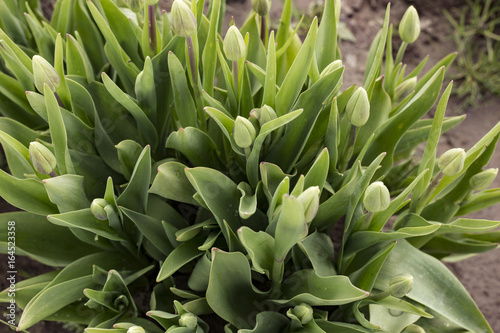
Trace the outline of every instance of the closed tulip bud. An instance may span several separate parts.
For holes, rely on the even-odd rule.
[[[195,17],[193,13],[189,7],[181,0],[174,0],[171,11],[171,27],[175,34],[184,37],[192,36],[196,34],[197,30],[197,22]]]
[[[47,175],[54,171],[56,164],[56,159],[52,152],[45,146],[38,142],[35,141],[30,143],[29,150],[29,156],[34,169],[40,174]]]
[[[39,92],[44,93],[44,84],[47,84],[51,91],[55,92],[58,88],[60,86],[61,80],[59,75],[52,65],[46,60],[42,57],[38,55],[34,55],[32,61],[34,79],[34,83]]]
[[[407,96],[415,87],[417,82],[417,77],[413,77],[404,81],[396,87],[394,94],[394,100],[397,101]]]
[[[324,68],[320,75],[320,77],[323,77],[328,74],[334,71],[343,66],[343,64],[341,60],[336,60],[332,62]]]
[[[254,140],[256,136],[256,131],[254,127],[251,122],[247,119],[240,116],[238,116],[234,123],[233,131],[233,135],[236,145],[241,148],[246,148],[250,147]]]
[[[399,33],[402,40],[407,43],[413,43],[418,37],[420,33],[420,23],[418,14],[416,10],[412,5],[406,11],[404,15],[401,20],[399,27]]]
[[[353,94],[349,100],[346,107],[346,115],[349,121],[355,126],[359,127],[364,125],[368,121],[370,114],[370,104],[366,90],[360,86]]]
[[[463,169],[466,156],[464,149],[460,148],[454,148],[447,151],[443,154],[441,156],[438,160],[438,166],[445,176],[453,176],[459,174]]]
[[[305,303],[301,303],[301,304],[294,307],[292,311],[293,315],[294,315],[300,320],[301,324],[305,325],[309,323],[313,318],[313,310],[311,306]]]
[[[470,185],[472,189],[473,190],[480,191],[485,189],[489,187],[496,177],[498,173],[498,168],[491,168],[486,170],[485,170],[473,176],[470,180]]]
[[[127,331],[127,333],[146,333],[146,332],[142,327],[138,326],[134,326],[130,327]]]
[[[193,329],[196,328],[197,324],[198,321],[196,316],[194,314],[190,313],[185,313],[181,315],[179,321],[179,325],[185,327]]]
[[[373,213],[385,210],[389,206],[390,202],[390,195],[389,191],[382,181],[376,181],[369,185],[365,192],[363,203],[366,210]]]
[[[108,219],[107,214],[105,210],[105,207],[110,204],[104,199],[100,198],[95,198],[92,202],[90,207],[93,214],[98,220],[100,220],[104,221]]]
[[[310,187],[300,194],[297,199],[303,205],[306,221],[307,223],[311,222],[314,218],[319,208],[319,201],[320,191],[318,186]]]
[[[409,293],[412,289],[413,285],[413,276],[409,274],[402,274],[392,278],[389,283],[389,290],[392,296],[395,297],[400,298],[404,296]]]
[[[240,59],[245,56],[246,52],[246,45],[244,40],[240,32],[237,27],[233,25],[228,30],[225,37],[223,42],[223,46],[224,52],[227,58],[232,61],[236,61]]]
[[[155,5],[157,4],[159,0],[145,0],[146,4],[149,5]]]
[[[269,0],[252,0],[252,7],[255,12],[261,16],[266,16],[268,13],[270,9],[271,5],[271,1]]]
[[[266,105],[263,106],[263,107],[255,109],[252,110],[250,115],[258,119],[260,126],[261,126],[268,122],[277,118],[276,112],[270,107]]]
[[[420,326],[413,324],[412,324],[408,326],[401,332],[404,333],[426,333],[426,331]]]

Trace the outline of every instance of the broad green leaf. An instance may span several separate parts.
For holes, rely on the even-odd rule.
[[[171,81],[174,98],[175,110],[175,114],[182,128],[190,126],[195,127],[197,126],[197,111],[192,94],[191,94],[186,76],[186,72],[178,59],[171,51],[168,56],[168,67],[170,74]]]
[[[317,325],[321,328],[326,332],[345,333],[369,333],[373,332],[373,331],[358,325],[351,324],[339,322],[331,322],[324,320],[317,320]]]
[[[48,137],[46,134],[38,132],[15,120],[11,118],[4,117],[0,117],[0,130],[8,134],[17,140],[26,147],[28,147],[30,142],[34,141],[38,139],[45,141],[47,141]]]
[[[174,149],[184,155],[189,160],[189,164],[195,166],[204,166],[218,169],[219,163],[218,164],[217,148],[212,139],[204,132],[194,127],[188,127],[184,128],[181,128],[177,131],[171,133],[167,140],[166,145],[167,148]]]
[[[57,226],[48,222],[45,216],[39,216],[25,212],[14,212],[8,213],[0,214],[0,219],[2,240],[7,240],[8,222],[15,221],[16,241],[16,253],[20,255],[26,255],[46,265],[55,266],[62,266],[67,265],[77,259],[89,254],[97,251],[98,249],[83,243],[73,235],[69,229]],[[7,252],[7,242],[3,241],[0,244],[3,253]]]
[[[59,212],[63,213],[83,209],[90,207],[90,203],[85,193],[84,186],[84,177],[77,175],[67,174],[69,175],[63,175],[56,177],[45,179],[42,182],[44,185],[51,202],[58,206]]]
[[[220,0],[216,0],[211,2],[211,8],[210,23],[209,30],[207,36],[207,40],[205,44],[202,55],[203,75],[203,89],[209,94],[207,95],[213,96],[214,79],[216,71],[217,51],[216,45],[217,43],[217,30],[219,23],[219,21],[221,2]]]
[[[333,243],[328,235],[317,231],[316,231],[298,243],[299,248],[304,252],[311,262],[316,274],[321,277],[327,277],[336,275],[336,270],[334,264],[334,248]]]
[[[353,286],[348,277],[339,275],[327,277],[320,277],[312,270],[302,270],[296,272],[288,277],[282,284],[282,299],[274,299],[273,302],[289,306],[293,306],[298,305],[303,302],[312,306],[323,306],[347,304],[367,297],[369,293]]]
[[[239,211],[240,218],[247,219],[252,216],[256,212],[257,208],[257,194],[260,189],[260,182],[255,190],[255,194],[251,187],[251,186],[244,182],[242,182],[238,185],[238,189],[241,193],[241,194],[238,212]]]
[[[286,256],[293,246],[306,237],[308,232],[308,226],[305,218],[304,211],[302,206],[295,197],[284,194],[282,201],[282,209],[276,226],[274,254],[274,259],[277,263],[281,263],[285,260]]]
[[[206,107],[205,110],[208,115],[213,119],[214,119],[217,124],[220,128],[230,143],[233,151],[240,155],[244,156],[244,153],[240,147],[238,147],[234,141],[232,133],[234,125],[234,119],[227,115],[223,112],[214,108],[210,107]]]
[[[198,205],[193,196],[196,192],[185,174],[186,166],[177,162],[172,161],[161,164],[158,168],[158,173],[148,193],[153,193],[161,196],[165,198],[191,204]]]
[[[243,227],[238,230],[239,239],[245,248],[252,262],[253,268],[261,274],[265,274],[269,277],[272,270],[274,258],[273,256],[275,245],[275,241],[272,236],[263,231],[256,232],[247,227]]]
[[[47,219],[52,223],[59,226],[72,227],[89,231],[95,234],[111,240],[122,241],[123,239],[117,235],[115,231],[107,225],[107,222],[99,220],[93,215],[89,208],[75,211],[73,211],[61,214],[55,214],[47,216]]]
[[[340,9],[335,7],[341,3],[334,0],[329,0],[325,1],[323,15],[319,27],[315,50],[316,57],[320,73],[324,68],[337,59],[337,23],[340,21],[335,12],[340,13]]]
[[[30,57],[14,42],[4,30],[0,29],[0,40],[3,40],[12,50],[16,56],[28,71],[32,73],[32,61]]]
[[[189,240],[195,237],[203,229],[209,228],[213,227],[217,225],[217,222],[212,218],[209,219],[203,222],[194,224],[185,228],[178,230],[175,234],[176,240],[179,242],[184,242]]]
[[[274,31],[272,31],[269,37],[267,53],[266,69],[265,82],[263,86],[264,91],[262,101],[262,106],[267,105],[274,109],[275,109],[276,89],[276,48],[274,35]]]
[[[210,306],[220,317],[234,325],[238,328],[247,329],[251,328],[254,321],[254,316],[261,312],[261,302],[267,297],[266,293],[261,292],[255,289],[252,282],[250,266],[246,257],[240,252],[230,253],[214,248],[212,251],[212,265],[210,273],[210,280],[206,295],[207,301]]]
[[[314,49],[316,41],[316,37],[318,28],[317,22],[317,18],[315,18],[312,23],[307,36],[299,52],[285,78],[276,96],[276,104],[277,108],[276,111],[278,115],[283,115],[289,112],[294,104],[295,101],[299,95],[303,84],[307,76],[308,70],[314,56]]]
[[[440,69],[444,67],[447,69],[453,62],[457,55],[457,51],[449,54],[442,59],[436,64],[425,74],[419,79],[416,86],[415,87],[415,91],[419,91],[423,86],[427,84],[427,82],[431,80],[431,79]]]
[[[496,204],[500,202],[500,189],[490,189],[477,193],[473,194],[466,200],[461,204],[460,208],[455,215],[458,216],[466,215],[486,208]]]
[[[70,75],[72,74],[86,77],[89,83],[94,80],[94,71],[91,63],[82,45],[80,45],[78,41],[69,34],[66,45],[66,52],[67,74]]]
[[[329,169],[329,162],[330,160],[328,151],[325,147],[318,156],[306,175],[304,181],[304,190],[312,186],[318,186],[321,192],[326,181],[328,175]]]
[[[225,233],[222,224],[225,219],[234,233],[241,225],[238,210],[240,193],[235,183],[229,178],[220,172],[212,169],[202,167],[185,169],[186,176],[197,192],[202,198],[215,217],[227,240],[229,235]]]
[[[141,153],[136,164],[129,183],[121,195],[117,198],[117,204],[137,212],[146,212],[148,193],[151,175],[151,148],[147,145]]]
[[[206,253],[199,259],[192,272],[189,278],[188,283],[189,288],[194,291],[205,292],[207,289],[209,281],[211,262]]]
[[[156,119],[157,111],[157,99],[155,81],[155,75],[153,65],[151,58],[146,57],[143,70],[138,74],[135,85],[135,91],[139,104],[146,113],[151,120]]]
[[[453,322],[468,330],[475,332],[493,332],[484,317],[481,313],[468,293],[456,277],[440,262],[436,259],[418,250],[402,239],[392,251],[384,265],[377,281],[376,287],[382,290],[386,289],[391,278],[396,275],[404,273],[411,274],[414,278],[414,284],[411,292],[407,296],[438,313],[448,320]],[[421,267],[426,267],[424,272]]]
[[[165,260],[162,265],[156,279],[158,282],[163,280],[169,277],[173,274],[179,269],[186,264],[190,262],[204,253],[197,248],[203,242],[201,238],[197,237],[190,240],[181,244],[172,251]]]
[[[13,176],[21,179],[25,178],[25,174],[31,174],[35,173],[30,161],[29,154],[29,150],[21,143],[11,136],[4,132],[0,130],[0,142],[2,146],[9,168]]]
[[[389,332],[399,333],[400,332],[409,325],[417,321],[421,317],[418,315],[410,313],[400,312],[400,310],[390,311],[394,309],[390,309],[382,305],[371,304],[369,305],[370,313],[370,322],[375,325],[379,327],[383,330]],[[396,316],[393,314],[395,313],[399,314]]]
[[[24,90],[30,91],[34,90],[34,82],[33,75],[21,62],[21,61],[10,47],[6,41],[0,39],[0,54],[5,62],[5,66],[10,70],[21,84]]]
[[[237,332],[241,333],[257,333],[280,332],[285,332],[289,325],[289,319],[282,314],[272,311],[264,311],[257,314],[256,319],[255,327],[252,329],[242,329]]]

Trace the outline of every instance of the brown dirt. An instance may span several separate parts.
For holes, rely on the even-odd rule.
[[[373,37],[380,27],[387,0],[344,0],[341,19],[357,38],[355,43],[343,42],[341,46],[346,72],[344,83],[346,87],[352,84],[362,82],[367,52]],[[453,42],[446,38],[449,33],[449,28],[442,13],[443,8],[450,10],[452,7],[464,3],[453,0],[413,1],[393,0],[391,7],[391,22],[397,22],[402,16],[407,5],[414,4],[421,16],[422,33],[417,43],[408,47],[404,62],[414,65],[426,55],[430,53],[429,65],[431,66],[448,53],[455,51]],[[491,325],[495,332],[500,332],[500,254],[500,250],[495,250],[458,263],[448,265],[466,287]],[[467,119],[457,128],[444,135],[439,146],[439,153],[453,147],[470,148],[495,124],[500,120],[500,98],[493,98],[474,109],[466,109]],[[227,17],[234,16],[235,22],[240,27],[251,7],[251,1],[247,0],[240,3],[227,4]],[[29,260],[18,257],[18,264],[31,275],[38,275],[51,269]],[[38,324],[28,330],[32,333],[51,332],[69,332],[56,323],[47,322]],[[494,220],[500,219],[498,205],[474,214],[473,218],[482,218]],[[271,15],[275,21],[279,17],[282,6],[281,1],[274,0]],[[303,11],[307,11],[312,0],[294,0],[294,4]],[[497,150],[490,163],[490,167],[500,167],[500,149]],[[452,97],[447,113],[451,115],[460,103]],[[6,263],[5,257],[0,255],[0,271],[4,272]],[[160,0],[162,5],[169,9],[171,0]],[[0,333],[12,331],[4,326],[0,325]],[[492,187],[500,187],[500,178],[497,178]],[[0,290],[6,286],[5,281],[0,281]],[[6,207],[0,201],[0,212]],[[41,0],[46,2],[51,0]]]

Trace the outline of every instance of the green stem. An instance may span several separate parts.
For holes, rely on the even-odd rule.
[[[403,41],[398,51],[395,62],[393,63],[397,65],[398,64],[401,62],[405,52],[408,45],[409,44]]]
[[[278,262],[275,260],[273,260],[273,265],[271,275],[272,286],[272,290],[271,294],[272,298],[278,298],[281,291],[279,287],[283,276],[282,275],[283,262]]]
[[[347,146],[342,156],[340,167],[341,172],[343,172],[347,169],[348,165],[349,162],[352,156],[354,149],[354,145],[356,137],[357,130],[357,126],[352,126],[350,129],[349,137],[349,141],[347,142]]]
[[[373,218],[374,214],[373,212],[368,212],[366,215],[364,220],[360,228],[360,231],[369,230],[369,227]]]
[[[431,198],[444,175],[441,170],[436,174],[436,175],[424,192],[420,197],[416,206],[417,207],[413,206],[412,212],[414,212],[418,214],[420,214],[423,209],[427,204]]]
[[[149,25],[150,51],[150,56],[153,57],[156,55],[157,51],[157,45],[156,24],[156,20],[155,5],[148,5],[148,18],[149,22],[148,27]]]
[[[200,86],[198,78],[198,70],[196,64],[196,56],[194,50],[193,39],[189,36],[186,37],[186,41],[188,53],[189,63],[189,67],[191,74],[193,88],[194,92],[198,115],[198,123],[201,130],[205,131],[206,127],[205,114],[203,110],[203,100]]]
[[[261,16],[261,39],[264,45],[266,46],[267,44],[267,25],[266,18],[265,16]]]
[[[233,80],[234,92],[236,99],[239,105],[239,95],[238,97],[239,91],[239,80],[238,65],[238,61],[232,61],[232,65],[233,69],[232,73],[233,75]]]

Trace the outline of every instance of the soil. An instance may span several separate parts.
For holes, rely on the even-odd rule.
[[[418,41],[408,47],[404,61],[411,67],[416,65],[425,55],[431,55],[427,66],[432,66],[444,56],[455,51],[454,43],[448,38],[450,29],[442,12],[445,8],[453,13],[454,7],[465,3],[453,0],[411,1],[394,0],[391,5],[391,22],[398,22],[408,5],[414,5],[420,13],[422,32]],[[343,0],[341,20],[356,38],[355,42],[343,41],[341,45],[345,69],[344,83],[345,87],[362,82],[367,53],[374,36],[381,26],[387,0]],[[470,259],[448,265],[464,285],[474,299],[495,332],[500,332],[500,259],[500,248]],[[493,97],[483,102],[479,107],[462,109],[467,115],[466,120],[458,127],[443,135],[439,147],[439,153],[455,147],[470,148],[500,120],[500,98]],[[241,26],[251,8],[251,0],[245,0],[228,3],[226,25],[229,17],[233,16],[237,26]],[[18,256],[18,265],[31,275],[36,275],[49,271],[51,268]],[[29,329],[30,333],[53,332],[70,332],[57,323],[42,322]],[[500,212],[498,206],[473,214],[473,218],[496,220],[500,219]],[[461,102],[452,96],[447,111],[448,115],[458,114]],[[310,5],[316,0],[294,0],[294,5],[303,12],[308,12]],[[274,0],[271,11],[272,19],[277,20],[280,16],[282,5],[281,1]],[[500,149],[498,149],[490,161],[490,167],[500,167]],[[164,9],[170,9],[171,0],[159,0]],[[4,256],[0,256],[0,271],[6,271]],[[0,211],[10,210],[5,203],[0,202]],[[500,187],[500,177],[497,177],[492,187]],[[8,328],[0,325],[0,332],[11,332]],[[0,281],[0,290],[6,287],[5,281]]]

